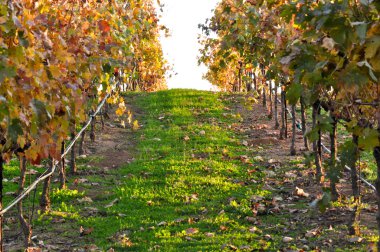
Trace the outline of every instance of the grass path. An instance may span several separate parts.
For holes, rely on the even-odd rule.
[[[254,111],[246,110],[253,107],[243,96],[188,90],[171,90],[148,94],[128,94],[126,100],[132,102],[135,116],[141,127],[136,132],[129,129],[115,129],[116,122],[109,124],[96,145],[90,147],[93,154],[79,160],[80,174],[69,179],[70,190],[62,191],[53,190],[53,210],[50,214],[39,216],[35,223],[36,243],[43,241],[42,247],[51,251],[105,251],[112,249],[118,251],[267,251],[311,250],[315,249],[353,251],[366,250],[367,243],[357,244],[349,243],[346,236],[345,218],[337,218],[337,213],[324,216],[310,210],[308,204],[316,194],[306,198],[292,195],[296,185],[306,189],[313,188],[311,171],[302,164],[302,155],[294,157],[287,156],[289,141],[278,141],[271,122],[264,115],[260,105],[253,105]],[[368,230],[367,241],[373,239],[373,230]],[[17,232],[17,226],[9,224],[13,233]],[[313,230],[317,233],[308,237],[304,235]],[[82,225],[85,235],[80,236],[79,230]],[[16,248],[17,241],[11,247]]]

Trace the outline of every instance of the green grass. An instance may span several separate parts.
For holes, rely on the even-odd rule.
[[[180,250],[191,251],[220,251],[223,244],[238,246],[250,245],[252,249],[268,245],[251,242],[259,239],[257,234],[247,232],[251,225],[243,219],[251,214],[249,198],[254,194],[267,194],[260,190],[260,185],[246,186],[237,182],[247,180],[247,165],[233,158],[243,154],[237,135],[225,128],[236,119],[223,116],[225,106],[218,95],[208,92],[174,90],[145,95],[139,95],[136,105],[146,112],[144,118],[138,118],[142,127],[139,133],[138,156],[135,162],[119,170],[119,176],[127,178],[114,190],[115,196],[120,201],[106,211],[111,217],[96,217],[80,221],[83,225],[95,228],[92,236],[102,248],[127,249],[135,251],[147,251],[152,248],[164,251],[176,251]],[[113,244],[103,238],[127,229],[132,246],[123,245],[120,241]],[[254,178],[258,179],[263,174],[256,174]],[[188,230],[196,230],[193,234]],[[236,199],[229,203],[230,198]]]
[[[257,167],[257,172],[247,173],[253,164],[242,162],[240,155],[246,155],[252,160],[257,150],[242,145],[243,136],[230,129],[230,124],[240,124],[242,120],[241,116],[224,108],[232,107],[236,100],[230,100],[226,94],[188,90],[171,90],[148,94],[126,94],[126,100],[132,101],[138,109],[144,111],[137,119],[141,127],[135,134],[137,145],[135,161],[102,175],[96,174],[84,177],[90,182],[99,184],[99,192],[90,184],[72,184],[77,177],[69,177],[70,190],[57,190],[55,184],[52,190],[53,212],[41,216],[33,224],[45,232],[52,231],[56,228],[49,224],[55,220],[64,219],[65,223],[59,224],[61,237],[76,241],[80,244],[95,244],[103,250],[114,249],[118,251],[219,251],[237,248],[241,251],[296,249],[300,242],[285,244],[282,241],[283,236],[301,237],[310,227],[291,224],[289,220],[293,217],[288,213],[262,215],[258,217],[261,223],[253,223],[246,218],[253,218],[251,196],[262,196],[270,203],[273,197],[272,193],[262,189],[264,177],[263,167]],[[86,169],[88,162],[104,161],[104,157],[88,157],[78,160],[79,170]],[[7,176],[11,178],[18,175],[18,166],[16,161],[6,167]],[[79,238],[79,232],[73,232],[81,227],[94,229],[88,236]],[[305,210],[308,200],[302,200],[292,207]],[[302,160],[292,160],[282,172],[292,169]],[[7,191],[15,191],[18,185],[9,183],[5,185]],[[93,202],[77,202],[85,196],[92,198]],[[270,234],[273,239],[266,239],[265,234]],[[96,213],[89,213],[89,209],[95,209]],[[257,231],[249,232],[255,226]],[[287,234],[283,232],[284,228],[288,229]]]

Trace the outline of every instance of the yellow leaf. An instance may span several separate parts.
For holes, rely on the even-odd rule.
[[[0,24],[3,24],[7,22],[7,19],[4,17],[0,17]]]
[[[124,113],[123,109],[119,108],[116,110],[116,114],[119,116],[122,116]]]
[[[54,79],[57,79],[61,77],[61,72],[58,66],[52,65],[49,68],[49,69]]]
[[[22,148],[26,147],[25,146],[26,140],[24,136],[19,135],[17,141],[18,145]]]
[[[138,130],[140,128],[139,124],[137,120],[136,119],[133,123],[132,129],[134,130]]]

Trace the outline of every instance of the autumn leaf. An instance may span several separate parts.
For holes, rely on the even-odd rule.
[[[98,26],[100,30],[104,33],[105,33],[109,32],[111,28],[109,23],[105,20],[99,20],[98,22]]]
[[[186,234],[189,235],[195,234],[199,232],[200,231],[196,228],[190,228],[186,229]]]

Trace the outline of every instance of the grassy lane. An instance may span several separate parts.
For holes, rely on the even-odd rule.
[[[121,120],[113,118],[92,148],[103,150],[78,159],[79,174],[67,177],[69,189],[59,191],[55,182],[51,191],[52,211],[46,214],[36,214],[33,223],[35,236],[34,243],[52,251],[64,249],[71,251],[121,251],[277,251],[305,250],[366,251],[367,243],[349,242],[346,225],[350,210],[343,206],[334,206],[329,213],[322,215],[308,206],[320,191],[319,186],[313,186],[312,170],[303,164],[303,155],[289,157],[288,152],[288,142],[270,136],[273,128],[260,105],[254,105],[254,111],[246,110],[253,105],[242,96],[189,90],[172,90],[147,94],[128,94],[126,100],[130,102],[141,127],[136,131],[115,127]],[[9,226],[6,237],[20,237],[17,219],[9,217],[13,212],[7,216],[5,223]],[[6,178],[18,177],[18,162],[13,161],[6,168]],[[312,196],[299,197],[294,194],[296,186],[304,187]],[[11,239],[7,246],[11,251],[23,248],[20,238],[15,244]],[[363,228],[367,242],[376,240],[372,229]],[[14,192],[18,185],[9,180],[5,185],[5,192]],[[33,198],[24,201],[26,214],[30,214]],[[36,193],[35,205],[39,206],[40,186]],[[13,196],[7,195],[4,201],[8,202]],[[44,169],[34,167],[39,173]]]
[[[256,173],[251,176],[247,175],[248,166],[239,157],[247,154],[236,135],[227,127],[240,119],[232,115],[227,115],[220,95],[207,92],[176,90],[138,96],[137,106],[144,111],[145,115],[141,120],[142,127],[138,132],[140,140],[138,146],[139,153],[135,162],[121,169],[119,176],[125,178],[115,191],[120,201],[108,210],[123,216],[115,219],[100,217],[87,220],[84,224],[95,227],[94,237],[103,248],[112,247],[117,250],[122,248],[137,251],[147,251],[152,248],[164,251],[220,251],[222,246],[251,249],[267,247],[266,242],[259,242],[257,232],[249,231],[252,227],[245,217],[252,216],[250,201],[251,195],[263,195],[267,193],[261,190],[259,185],[249,182],[260,180],[261,173]],[[115,230],[116,226],[129,237],[124,239],[124,244],[120,240],[112,244],[104,239],[104,233]]]

